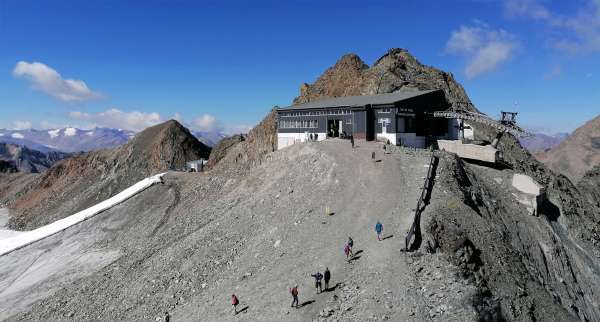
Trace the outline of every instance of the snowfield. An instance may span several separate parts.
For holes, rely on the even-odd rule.
[[[128,199],[156,183],[160,183],[165,172],[157,175],[144,179],[114,196],[80,212],[31,231],[14,233],[8,232],[0,234],[0,240],[2,240],[0,247],[0,257],[13,251],[55,234],[98,214]]]

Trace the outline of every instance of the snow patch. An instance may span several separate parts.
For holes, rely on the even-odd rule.
[[[73,128],[66,128],[64,131],[64,135],[67,136],[72,136],[76,135],[77,131],[77,129]]]
[[[151,177],[146,178],[131,186],[116,195],[93,206],[70,216],[33,230],[24,232],[12,237],[2,240],[2,244],[0,244],[0,256],[4,255],[33,243],[47,237],[55,234],[96,215],[114,206],[123,202],[149,187],[157,183],[163,182],[162,176],[166,173],[162,173]]]
[[[50,130],[47,132],[51,138],[52,139],[59,136],[60,129],[56,129],[54,130]]]
[[[0,133],[0,137],[3,137],[4,135],[4,133]]]
[[[85,134],[88,136],[93,136],[94,135],[94,131],[90,131]]]
[[[24,139],[24,135],[20,133],[13,133],[11,136],[16,139]]]

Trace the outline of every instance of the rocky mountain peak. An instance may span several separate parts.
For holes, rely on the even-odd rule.
[[[187,161],[197,160],[201,158],[207,159],[210,153],[210,148],[198,141],[189,130],[173,119],[151,127],[139,133],[127,143],[115,149],[88,152],[58,162],[42,174],[27,193],[16,199],[12,207],[17,215],[11,218],[11,226],[18,228],[32,228],[60,218],[65,215],[91,206],[119,192],[146,177],[174,168],[183,169]],[[43,218],[38,214],[49,211],[57,215]]]
[[[120,155],[126,154],[126,165],[132,162],[142,166],[150,172],[145,173],[149,175],[155,171],[159,171],[172,168],[184,168],[186,161],[196,160],[201,158],[208,159],[211,148],[202,143],[185,127],[175,120],[170,120],[163,123],[150,127],[139,133],[129,142],[121,148]]]
[[[443,71],[436,68],[421,64],[408,50],[400,48],[393,48],[376,60],[374,65],[370,67],[362,61],[360,57],[355,54],[347,54],[341,57],[333,66],[329,68],[312,84],[303,84],[300,89],[300,96],[294,99],[294,105],[324,98],[358,95],[369,95],[395,92],[400,91],[423,90],[441,89],[445,91],[447,99],[453,104],[466,104],[468,109],[475,110],[463,87],[454,79],[452,74]]]
[[[571,135],[554,148],[547,151],[536,154],[536,157],[554,171],[565,175],[574,182],[576,182],[583,177],[586,172],[596,165],[600,163],[600,115],[599,115],[574,131]]]

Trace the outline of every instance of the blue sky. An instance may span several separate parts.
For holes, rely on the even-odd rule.
[[[600,0],[550,1],[537,0],[387,1],[312,0],[268,1],[62,1],[0,0],[0,128],[46,128],[64,126],[88,127],[96,125],[137,130],[174,116],[196,130],[240,131],[259,122],[273,105],[287,106],[298,95],[301,82],[312,82],[344,53],[354,52],[370,65],[391,47],[406,48],[422,62],[453,73],[479,109],[495,117],[501,109],[519,111],[521,124],[547,132],[570,131],[600,113]]]

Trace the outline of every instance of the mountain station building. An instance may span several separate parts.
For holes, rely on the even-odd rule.
[[[457,140],[459,136],[459,123],[457,119],[437,118],[433,116],[433,111],[444,111],[450,107],[443,90],[427,90],[370,95],[329,98],[276,109],[278,120],[278,149],[297,143],[313,140],[321,141],[327,138],[348,136],[352,135],[356,140],[379,140],[392,144],[420,148],[428,147],[437,139]]]

